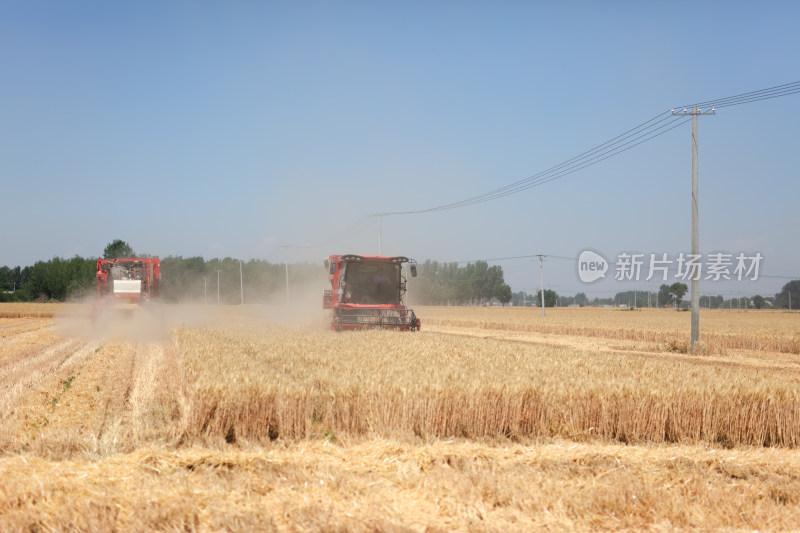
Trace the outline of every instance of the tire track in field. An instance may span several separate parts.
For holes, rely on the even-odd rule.
[[[44,350],[38,349],[36,355],[29,355],[28,351],[21,352],[17,358],[6,358],[0,365],[0,419],[5,419],[13,409],[15,401],[24,393],[36,386],[49,376],[64,368],[75,366],[91,355],[96,346],[96,343],[78,339],[66,339],[58,341]]]
[[[52,326],[52,319],[30,318],[20,318],[18,319],[0,319],[0,338],[3,338],[9,335],[13,335],[22,332],[43,329]]]
[[[179,355],[173,342],[162,341],[143,344],[139,345],[133,373],[133,384],[130,394],[126,418],[134,436],[138,440],[164,439],[176,435],[183,411],[179,397],[181,381]]]
[[[34,339],[38,336],[50,334],[54,337],[52,324],[41,324],[40,325],[13,329],[10,327],[3,332],[0,332],[0,354],[13,350],[16,345],[23,344],[41,346],[41,342],[34,342]]]
[[[566,339],[551,335],[535,338],[537,334],[517,334],[513,336],[506,334],[495,335],[485,331],[465,331],[435,326],[427,327],[427,332],[434,334],[461,337],[478,338],[513,344],[543,346],[558,349],[569,349],[573,350],[600,353],[607,353],[627,357],[633,357],[658,361],[665,361],[669,360],[681,363],[701,366],[734,368],[742,370],[756,370],[773,373],[777,375],[800,375],[800,365],[795,362],[776,364],[759,358],[736,361],[715,356],[701,356],[690,354],[665,351],[648,351],[633,349],[620,349],[611,344],[604,344],[587,340],[570,338]]]
[[[179,433],[183,413],[180,356],[172,341],[143,343],[119,341],[106,343],[99,347],[95,344],[88,345],[80,352],[87,356],[76,369],[62,369],[50,375],[21,398],[17,412],[7,427],[15,434],[7,439],[0,438],[0,446],[22,447],[43,456],[61,458],[89,455],[99,457],[132,450],[145,443],[170,443]]]
[[[94,436],[104,449],[116,448],[117,442],[131,435],[122,435],[123,414],[130,398],[137,351],[139,345],[129,343],[117,344],[112,358],[107,361],[102,388],[102,397],[97,416],[97,430]]]
[[[33,357],[45,350],[50,348],[64,339],[47,330],[37,330],[17,334],[0,340],[0,372],[4,366],[14,364],[19,360]]]

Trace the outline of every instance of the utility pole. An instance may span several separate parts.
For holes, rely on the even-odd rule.
[[[289,282],[288,260],[288,258],[286,258],[285,263],[285,267],[286,289],[286,297],[287,305],[290,301]]]
[[[698,208],[698,134],[697,117],[700,115],[715,115],[715,110],[713,107],[710,112],[704,112],[696,106],[693,106],[689,113],[686,108],[681,112],[672,111],[673,116],[692,116],[692,254],[696,259],[699,255]],[[691,349],[693,350],[696,343],[699,339],[699,272],[694,272],[692,277],[691,286]]]
[[[207,277],[204,277],[204,305],[207,305]]]
[[[547,256],[547,254],[536,254],[539,258],[540,268],[540,290],[541,296],[542,316],[545,317],[545,299],[544,295],[543,274],[543,258]]]
[[[218,276],[217,299],[217,305],[221,304],[220,303],[220,274],[221,270],[216,270]]]
[[[245,304],[244,303],[243,290],[243,279],[242,262],[243,261],[239,260],[240,266],[240,277],[241,297],[241,305]]]
[[[284,255],[285,263],[285,267],[286,289],[286,301],[288,305],[290,301],[289,275],[288,266],[288,255],[287,250],[288,246],[283,246]]]

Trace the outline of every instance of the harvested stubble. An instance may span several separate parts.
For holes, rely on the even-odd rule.
[[[289,446],[217,450],[142,448],[133,453],[116,455],[94,462],[54,461],[23,455],[0,458],[0,531],[356,531],[592,531],[603,530],[672,531],[676,529],[795,530],[800,526],[800,461],[791,450],[757,449],[726,450],[674,445],[642,447],[555,441],[532,446],[507,443],[495,445],[464,441],[415,444],[373,440],[342,447],[324,441],[302,442]]]
[[[64,311],[67,304],[53,303],[4,303],[0,304],[0,318],[52,318],[57,311]]]
[[[800,383],[798,369],[754,369],[732,365],[696,364],[700,358],[686,357],[686,361],[629,354],[598,353],[536,345],[428,334],[411,335],[374,331],[342,335],[307,329],[255,325],[223,329],[177,330],[175,334],[186,365],[188,411],[184,429],[188,435],[223,437],[227,440],[292,439],[341,434],[404,438],[505,436],[515,438],[562,436],[578,439],[598,437],[625,442],[707,442],[725,445],[796,446],[800,443]]]
[[[379,332],[336,334],[321,330],[268,326],[239,308],[220,309],[213,329],[192,318],[193,328],[174,328],[171,341],[147,342],[65,339],[52,325],[51,318],[0,320],[0,361],[6,382],[0,410],[0,531],[278,530],[283,531],[460,531],[744,529],[800,530],[800,467],[796,450],[782,447],[725,447],[748,442],[796,445],[799,358],[787,353],[734,351],[703,357],[661,352],[637,342],[618,342],[601,311],[584,319],[607,330],[608,337],[581,337],[456,327],[447,335],[427,329],[420,335]],[[629,322],[626,327],[658,328],[647,314],[614,312]],[[757,323],[753,313],[732,318],[731,325]],[[629,441],[656,441],[643,446],[616,444],[596,436]],[[663,444],[664,440],[717,441],[701,445]],[[784,317],[777,317],[777,335],[786,336]],[[432,314],[437,310],[420,309],[424,325]],[[513,322],[517,314],[500,312],[496,316]],[[448,434],[479,438],[435,439]],[[774,315],[760,315],[772,327]],[[472,321],[472,310],[459,310]]]

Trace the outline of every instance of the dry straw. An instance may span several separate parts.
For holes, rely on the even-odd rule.
[[[482,339],[372,332],[341,335],[321,331],[262,326],[221,330],[178,330],[175,337],[185,356],[188,404],[185,431],[191,435],[222,436],[228,440],[281,438],[293,439],[338,433],[390,437],[464,437],[505,436],[515,438],[561,436],[580,439],[598,437],[626,442],[710,442],[724,445],[795,446],[800,442],[800,388],[795,377],[786,375],[785,369],[765,367],[762,372],[747,366],[697,364],[688,355],[685,362],[628,354],[609,354]]]

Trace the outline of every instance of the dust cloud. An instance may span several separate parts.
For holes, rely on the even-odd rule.
[[[330,287],[326,280],[322,283],[316,280],[300,284],[295,284],[290,286],[288,297],[285,290],[275,293],[271,299],[272,303],[260,306],[253,306],[256,316],[272,324],[293,325],[324,329],[329,326],[329,311],[322,309],[322,301],[323,289]]]
[[[268,304],[225,305],[207,304],[168,304],[156,303],[137,309],[119,310],[102,308],[92,301],[69,304],[55,316],[55,331],[61,335],[96,340],[108,340],[138,342],[153,342],[170,339],[173,327],[200,328],[255,320],[270,324],[299,326],[314,329],[328,329],[328,312],[322,309],[322,285],[317,281],[290,286],[288,301],[285,290],[275,294]]]

